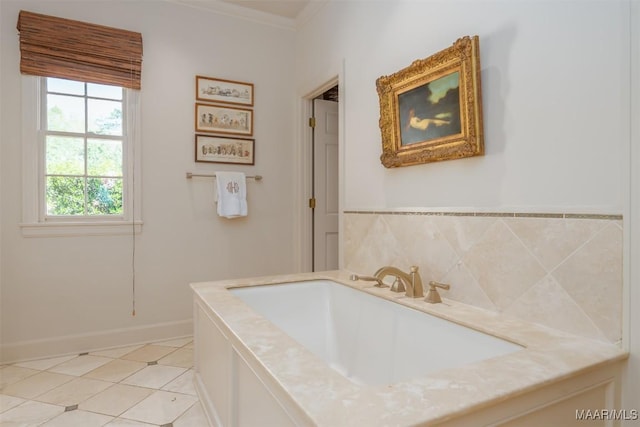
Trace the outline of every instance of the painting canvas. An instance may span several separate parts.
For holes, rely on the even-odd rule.
[[[455,71],[422,85],[399,94],[398,98],[400,126],[401,146],[431,141],[450,136],[460,134],[461,130],[460,115],[459,71]]]

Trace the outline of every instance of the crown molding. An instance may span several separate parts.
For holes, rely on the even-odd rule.
[[[296,24],[295,20],[244,7],[218,0],[164,0],[170,3],[210,12],[242,19],[265,25],[271,26],[288,30],[296,30]]]
[[[317,14],[322,8],[328,4],[332,0],[310,0],[302,11],[298,15],[295,19],[295,28],[299,29],[312,19],[311,18]]]
[[[303,26],[331,0],[309,0],[307,4],[296,18],[292,19],[229,3],[218,0],[164,0],[168,2],[196,9],[220,14],[250,21],[261,24],[288,30],[295,30],[299,29]]]

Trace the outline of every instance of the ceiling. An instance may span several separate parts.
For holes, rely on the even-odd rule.
[[[290,19],[296,19],[309,2],[309,0],[221,0],[224,2],[251,9]]]
[[[164,0],[166,1],[200,9],[212,11],[232,16],[236,16],[265,24],[293,30],[297,29],[310,19],[319,10],[331,0]]]

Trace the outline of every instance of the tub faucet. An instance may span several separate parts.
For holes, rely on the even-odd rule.
[[[373,276],[377,278],[381,281],[388,275],[395,276],[396,279],[391,289],[396,292],[400,292],[404,291],[407,297],[415,298],[424,297],[422,281],[417,266],[411,266],[410,273],[406,273],[393,266],[386,266],[379,269]]]

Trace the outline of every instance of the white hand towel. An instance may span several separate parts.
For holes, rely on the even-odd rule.
[[[217,188],[217,211],[218,215],[227,218],[234,218],[247,216],[248,210],[246,198],[246,178],[244,173],[240,172],[216,172]]]

